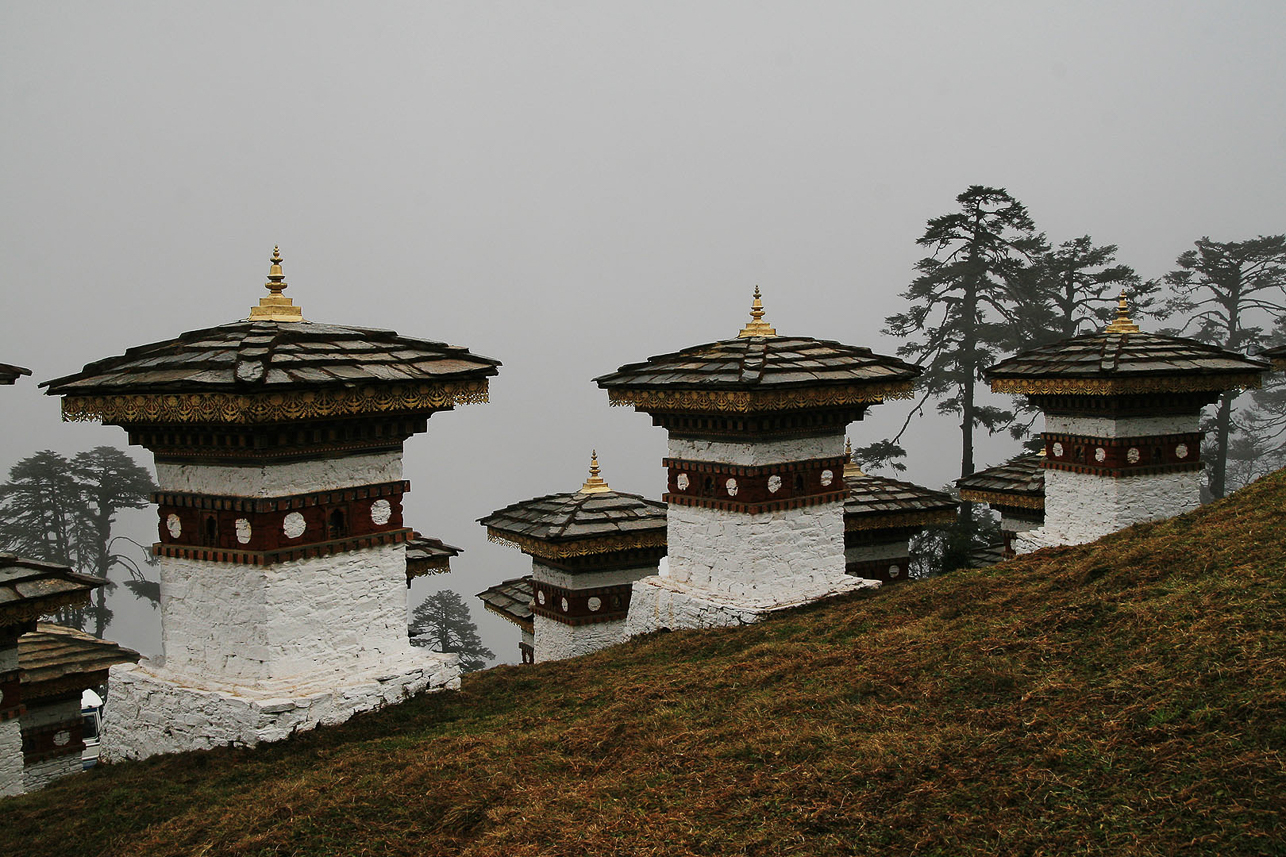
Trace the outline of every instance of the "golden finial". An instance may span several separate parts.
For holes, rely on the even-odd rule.
[[[260,299],[258,306],[251,308],[250,321],[303,322],[301,307],[294,306],[291,299],[285,297],[282,293],[287,286],[281,265],[282,261],[279,246],[274,246],[269,273],[265,286],[270,292],[270,296]]]
[[[851,443],[850,439],[846,437],[845,453],[846,463],[843,472],[844,477],[859,477],[867,475],[861,469],[853,458]]]
[[[588,494],[603,493],[609,492],[612,490],[600,476],[600,469],[597,461],[596,450],[592,452],[589,474],[589,477],[580,490],[580,493]]]
[[[765,314],[758,285],[755,285],[751,313],[751,321],[738,333],[738,338],[776,336],[776,330],[762,320]]]
[[[1105,333],[1131,333],[1140,331],[1139,326],[1131,320],[1129,313],[1129,305],[1124,288],[1120,293],[1116,318],[1106,326]]]

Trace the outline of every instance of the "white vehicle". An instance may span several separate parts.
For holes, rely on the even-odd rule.
[[[100,750],[100,733],[102,718],[103,700],[93,689],[85,689],[82,694],[82,701],[81,710],[84,722],[83,739],[85,746],[82,752],[82,769],[87,769],[94,766],[98,762]]]

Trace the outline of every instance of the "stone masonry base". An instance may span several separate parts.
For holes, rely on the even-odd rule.
[[[425,690],[459,689],[459,656],[417,650],[414,655],[374,670],[292,685],[278,683],[273,686],[198,688],[146,661],[112,667],[102,730],[101,758],[105,761],[146,758],[152,755],[223,746],[253,747],[262,742],[277,741],[318,726],[340,724],[356,714],[394,704]]]
[[[670,578],[657,575],[634,582],[624,637],[629,637],[664,629],[672,630],[734,626],[757,622],[775,612],[826,598],[859,590],[879,588],[880,582],[843,575],[836,578],[827,589],[808,593],[805,597],[772,603],[753,604],[686,585]]]

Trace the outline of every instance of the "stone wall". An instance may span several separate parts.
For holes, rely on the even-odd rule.
[[[747,514],[669,504],[667,535],[670,579],[683,586],[730,597],[750,609],[820,597],[831,589],[836,580],[845,576],[843,502],[836,502],[796,509],[756,514]]]
[[[82,770],[82,758],[83,742],[76,740],[71,751],[54,757],[32,762],[24,767],[24,787],[27,792],[35,791],[62,777]],[[82,717],[79,697],[77,693],[73,698],[44,703],[38,702],[28,703],[28,708],[21,718],[22,728],[27,731],[58,724],[64,724],[74,727],[79,725]],[[70,742],[71,735],[66,735]]]
[[[282,684],[257,691],[247,688],[238,693],[183,686],[167,673],[146,662],[113,666],[102,731],[101,756],[104,760],[139,759],[158,754],[223,746],[246,747],[284,739],[294,733],[343,722],[357,713],[396,703],[424,690],[459,689],[459,656],[416,649],[411,654],[360,674],[337,674],[326,680],[293,686]]]
[[[1045,523],[1041,528],[1018,534],[1013,541],[1016,553],[1025,553],[1042,547],[1087,543],[1136,523],[1164,519],[1195,509],[1200,505],[1200,471],[1194,471],[1115,478],[1049,469],[1045,472]]]
[[[23,793],[23,761],[21,728],[17,705],[0,710],[0,797]],[[18,670],[17,630],[7,629],[0,637],[0,677]]]
[[[625,631],[626,620],[601,622],[572,626],[536,614],[533,618],[535,662],[540,663],[580,656],[622,642]]]
[[[668,448],[669,457],[689,460],[718,462],[742,466],[758,466],[839,456],[844,454],[844,434],[835,434],[829,436],[757,442],[730,442],[686,439],[670,436]]]
[[[228,466],[156,463],[157,482],[161,491],[199,493],[221,496],[256,497],[275,497],[402,480],[402,453],[398,451],[276,464],[245,466]]]
[[[1112,418],[1061,414],[1045,414],[1045,431],[1049,433],[1067,434],[1106,438],[1143,437],[1196,432],[1199,428],[1199,414]]]
[[[262,566],[161,557],[160,564],[164,668],[171,673],[188,677],[184,684],[215,687],[221,682],[243,683],[317,674],[340,669],[361,669],[365,663],[410,652],[406,621],[405,546],[386,545],[333,555]]]
[[[547,565],[537,560],[532,560],[533,577],[537,580],[568,589],[589,589],[631,583],[643,577],[657,573],[657,564],[645,565],[631,568],[589,572],[570,572]]]

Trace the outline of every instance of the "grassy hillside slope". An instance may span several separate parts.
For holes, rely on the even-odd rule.
[[[1286,473],[1278,473],[1220,503],[1166,523],[1138,526],[1090,546],[1043,551],[1001,567],[824,603],[744,629],[661,634],[571,662],[500,668],[468,677],[461,693],[435,694],[256,751],[211,751],[100,768],[38,793],[0,802],[0,832],[15,854],[265,854],[548,855],[667,854],[1286,854],[1286,527]]]

